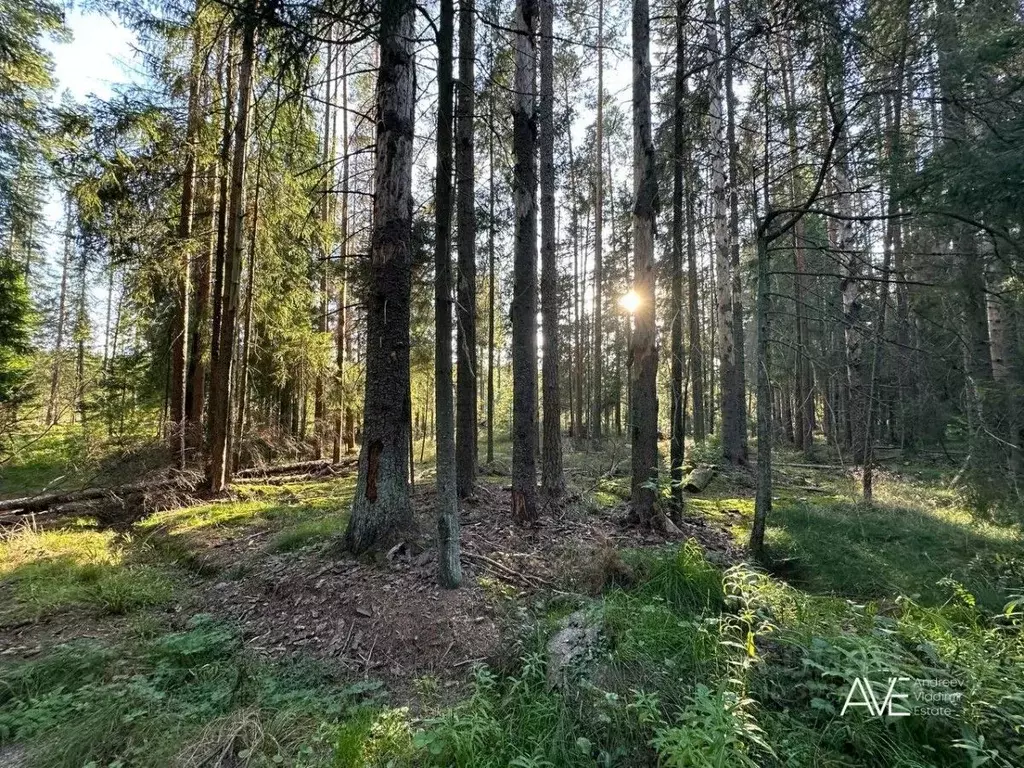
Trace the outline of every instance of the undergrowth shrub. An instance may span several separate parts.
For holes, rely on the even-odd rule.
[[[724,597],[721,571],[707,561],[699,544],[691,539],[679,547],[654,553],[637,550],[623,552],[623,559],[631,567],[636,585],[634,593],[645,598],[661,597],[676,610],[693,616],[705,612],[717,612],[723,605]]]
[[[68,645],[36,661],[0,667],[0,745],[13,741],[28,745],[36,764],[79,768],[84,765],[150,766],[162,768],[172,765],[307,766],[330,764],[335,728],[355,709],[374,699],[380,683],[362,682],[347,686],[331,669],[314,662],[269,664],[245,656],[235,629],[205,616],[196,616],[185,630],[157,636],[136,646],[106,648],[96,645]]]
[[[703,684],[698,684],[686,705],[677,714],[672,725],[659,720],[651,743],[658,751],[660,765],[666,768],[759,768],[762,764],[751,751],[758,748],[764,753],[771,753],[763,738],[762,731],[752,714],[753,700],[739,694],[725,686],[713,691]]]

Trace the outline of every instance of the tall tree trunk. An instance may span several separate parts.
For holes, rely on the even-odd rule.
[[[603,362],[603,289],[604,285],[603,266],[603,194],[604,180],[602,156],[603,148],[603,105],[604,97],[603,80],[604,0],[598,0],[597,67],[597,95],[595,137],[595,168],[593,180],[594,190],[594,285],[592,369],[592,408],[590,418],[590,437],[601,439],[601,420],[604,403],[602,368]]]
[[[539,0],[540,22],[540,174],[542,331],[544,340],[542,367],[543,400],[542,489],[548,498],[556,498],[562,495],[564,487],[560,422],[561,412],[559,374],[559,313],[560,301],[559,294],[555,223],[554,111],[553,0]]]
[[[348,205],[350,177],[348,111],[348,47],[342,44],[341,55],[341,82],[342,98],[341,102],[342,138],[342,185],[340,207],[340,258],[341,284],[338,297],[338,315],[336,340],[337,385],[342,401],[337,417],[333,461],[339,462],[352,419],[352,411],[346,386],[346,375],[349,339],[348,281],[349,211]],[[347,444],[346,449],[351,451],[353,446]]]
[[[476,243],[474,153],[475,75],[474,71],[475,25],[475,6],[473,0],[462,0],[459,9],[459,73],[456,121],[455,169],[457,181],[457,241],[458,259],[457,324],[456,459],[458,495],[462,498],[471,496],[475,487],[478,455],[477,403],[478,365],[477,361],[476,276]]]
[[[236,336],[236,327],[244,246],[245,192],[248,136],[255,50],[255,22],[250,4],[243,26],[237,104],[237,118],[234,128],[232,169],[228,225],[223,272],[224,284],[221,302],[221,320],[217,359],[214,364],[210,390],[209,427],[211,446],[211,458],[208,482],[211,491],[215,493],[224,492],[231,479],[231,458],[229,454],[233,361]]]
[[[890,119],[884,142],[884,148],[889,167],[886,213],[887,218],[883,240],[882,282],[880,289],[879,314],[875,324],[873,356],[870,375],[864,444],[864,468],[862,478],[862,494],[865,501],[871,502],[873,495],[873,460],[875,423],[874,410],[881,357],[881,346],[884,342],[893,252],[899,243],[900,222],[898,217],[903,158],[903,146],[902,128],[904,71],[908,46],[908,36],[904,31],[894,79],[896,86],[892,99]],[[983,320],[986,324],[984,331],[987,340],[987,320]]]
[[[215,241],[214,212],[217,181],[213,165],[206,165],[201,175],[206,181],[203,196],[203,225],[207,234],[206,244],[196,259],[193,286],[193,322],[189,347],[189,363],[187,372],[186,425],[186,448],[191,458],[202,454],[204,433],[203,418],[206,390],[206,378],[209,366],[211,266]]]
[[[410,377],[410,346],[412,239],[412,158],[415,114],[414,5],[410,0],[382,0],[380,19],[380,62],[376,96],[378,121],[376,143],[375,187],[367,309],[367,338],[365,364],[364,426],[358,478],[350,520],[345,536],[346,548],[355,554],[390,546],[413,522],[408,483],[408,396]]]
[[[201,52],[202,44],[199,20],[194,23],[189,81],[188,109],[177,238],[180,260],[177,266],[175,293],[176,304],[171,325],[171,377],[170,400],[171,418],[168,432],[172,450],[179,468],[185,467],[186,455],[188,333],[190,312],[189,305],[191,261],[193,252],[192,233],[196,179],[198,134],[202,119],[200,104]]]
[[[488,116],[489,128],[488,132],[489,206],[488,231],[488,369],[487,392],[487,461],[489,465],[494,461],[495,354],[495,289],[497,278],[495,268],[495,193],[494,178],[495,174],[494,151],[494,99],[492,93],[488,98]],[[494,52],[492,43],[491,57],[493,77]]]
[[[814,401],[810,365],[806,348],[808,337],[806,314],[806,297],[809,292],[806,282],[805,227],[802,217],[793,225],[794,310],[796,338],[795,353],[795,439],[796,447],[810,457],[813,446],[812,414]],[[793,206],[799,205],[803,196],[800,174],[799,141],[797,120],[796,89],[792,50],[787,42],[783,56],[785,63],[782,71],[783,87],[786,108],[790,163],[790,187]]]
[[[59,395],[67,317],[67,298],[73,238],[73,225],[71,196],[68,192],[65,202],[65,224],[64,243],[57,311],[55,341],[50,381],[50,389],[46,421],[47,425],[56,425],[60,417]]]
[[[249,365],[252,342],[252,332],[257,261],[256,254],[260,209],[261,175],[263,155],[258,153],[256,163],[251,222],[249,232],[248,259],[247,266],[247,286],[245,296],[240,365],[235,378],[238,406],[231,454],[234,468],[238,468],[241,442],[250,421]]]
[[[736,136],[736,114],[738,105],[734,90],[734,59],[732,29],[732,3],[726,1],[723,7],[725,58],[725,84],[727,115],[726,133],[729,161],[729,225],[732,326],[734,358],[732,397],[734,451],[738,453],[741,462],[746,462],[748,455],[747,411],[745,401],[746,382],[745,369],[745,336],[743,322],[743,307],[740,259],[739,212],[738,208],[739,186],[738,160],[739,148]]]
[[[736,364],[731,269],[731,259],[727,222],[726,165],[728,151],[723,114],[721,53],[717,29],[716,0],[707,0],[708,51],[708,72],[711,154],[712,237],[715,256],[716,277],[718,346],[720,373],[721,424],[720,429],[723,458],[732,463],[744,462],[742,435],[739,431],[742,406],[742,394],[736,391]]]
[[[446,588],[458,587],[461,581],[461,569],[459,557],[459,518],[456,471],[456,442],[452,379],[452,291],[451,246],[452,190],[452,103],[453,93],[452,70],[454,11],[452,0],[441,0],[437,38],[438,54],[437,85],[438,90],[435,192],[435,401],[437,416],[436,470],[437,480],[437,515],[439,562],[439,583]]]
[[[655,302],[654,229],[658,202],[657,178],[651,123],[650,89],[651,85],[649,4],[647,0],[634,0],[632,17],[634,186],[635,197],[633,213],[634,289],[639,299],[631,350],[632,409],[630,424],[632,440],[632,513],[642,525],[660,527],[663,523],[655,508],[656,491],[652,486],[658,475],[657,434],[657,364]]]
[[[230,225],[230,181],[233,164],[233,145],[235,134],[234,116],[233,112],[237,96],[235,92],[235,73],[233,35],[228,35],[226,40],[222,68],[218,78],[223,78],[224,107],[219,162],[219,176],[218,213],[216,247],[214,260],[213,307],[211,337],[211,370],[216,367],[219,354],[223,308],[224,274],[227,255],[227,242]]]
[[[580,255],[580,233],[578,195],[576,182],[575,163],[572,140],[572,131],[568,130],[566,136],[569,160],[570,192],[572,215],[573,281],[573,366],[570,384],[571,400],[571,433],[575,438],[583,435],[583,360],[584,356],[582,328],[582,306],[581,285],[583,277],[579,269]],[[570,96],[568,90],[568,79],[565,83],[566,104],[570,104]]]
[[[323,335],[328,334],[329,284],[328,277],[333,247],[331,235],[331,198],[334,179],[334,141],[337,137],[331,134],[335,107],[333,102],[332,85],[334,78],[334,46],[329,32],[326,48],[324,79],[324,118],[321,153],[323,188],[320,203],[320,215],[322,231],[320,262],[313,271],[318,276],[316,316],[313,329]],[[314,443],[316,459],[322,458],[328,431],[327,386],[326,374],[318,370],[314,384]]]
[[[514,27],[515,60],[513,118],[513,194],[515,209],[514,281],[512,303],[513,428],[512,463],[512,519],[518,524],[531,524],[537,520],[538,512],[536,497],[537,401],[536,365],[537,361],[536,319],[537,303],[536,117],[534,108],[536,63],[537,0],[516,0]]]
[[[757,253],[757,299],[756,303],[757,335],[756,383],[757,393],[757,480],[754,516],[749,543],[749,547],[755,559],[764,560],[764,542],[767,520],[772,510],[772,449],[774,436],[770,374],[770,249],[768,237],[759,226],[756,239]]]
[[[699,297],[699,280],[697,266],[696,221],[696,192],[693,179],[692,144],[691,132],[687,130],[685,137],[686,144],[684,148],[685,182],[688,311],[688,354],[692,395],[693,433],[695,442],[703,442],[706,436],[705,423],[704,378],[703,352],[702,348]],[[685,77],[682,84],[685,100],[689,100]]]
[[[671,444],[670,459],[672,494],[676,516],[681,513],[683,506],[683,469],[685,436],[684,423],[685,401],[683,397],[684,362],[683,357],[683,239],[684,217],[684,158],[686,146],[686,135],[684,95],[686,87],[685,59],[686,49],[685,29],[688,0],[677,0],[675,26],[675,87],[674,91],[672,171],[673,175],[672,219],[671,370]]]

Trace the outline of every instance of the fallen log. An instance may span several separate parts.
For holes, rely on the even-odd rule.
[[[272,486],[309,481],[321,480],[344,476],[349,474],[349,466],[337,465],[317,471],[298,474],[244,477],[233,480],[232,485],[267,485]]]
[[[704,490],[712,480],[716,472],[716,468],[712,465],[697,465],[684,480],[683,490],[689,493],[698,493]]]
[[[195,483],[180,477],[169,480],[148,482],[109,487],[96,487],[39,494],[34,496],[4,500],[0,500],[0,512],[15,512],[22,514],[41,511],[60,506],[106,498],[131,496],[161,491],[173,490],[190,491],[195,489]]]
[[[129,499],[137,501],[151,494],[177,491],[194,494],[200,488],[201,478],[195,474],[185,473],[168,479],[154,480],[118,486],[84,488],[43,493],[21,498],[0,500],[0,524],[7,524],[30,514],[51,511],[54,516],[77,509],[79,504],[106,499],[124,501]],[[260,482],[273,485],[334,476],[357,464],[358,459],[352,458],[337,464],[327,461],[304,462],[265,468],[251,468],[235,473],[239,484]]]
[[[353,466],[358,463],[358,458],[354,457],[342,461],[336,464],[327,459],[301,461],[287,464],[245,468],[234,473],[235,478],[246,479],[284,475],[296,475],[309,474]]]

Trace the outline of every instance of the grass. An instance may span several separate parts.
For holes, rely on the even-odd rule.
[[[212,544],[257,537],[244,548],[245,567],[259,567],[261,557],[318,547],[344,530],[355,477],[285,485],[244,485],[233,500],[159,513],[138,524],[132,537],[97,531],[79,520],[52,531],[21,530],[0,542],[0,577],[21,615],[41,615],[75,605],[101,615],[133,611],[113,645],[73,644],[29,661],[0,666],[0,742],[28,746],[33,763],[45,766],[116,765],[373,766],[465,766],[533,768],[588,766],[665,766],[791,768],[870,766],[1012,766],[1024,764],[1024,626],[1019,612],[1001,612],[1012,595],[1024,592],[1020,530],[979,520],[935,468],[908,466],[879,478],[874,507],[857,502],[851,480],[783,466],[767,539],[778,567],[771,573],[741,565],[724,571],[708,562],[696,543],[609,553],[595,564],[609,571],[597,596],[558,594],[531,604],[511,595],[521,658],[496,670],[480,667],[461,702],[437,694],[438,679],[412,681],[421,698],[419,713],[383,704],[377,684],[346,679],[336,669],[303,657],[274,664],[246,655],[235,628],[202,616],[169,628],[159,614],[141,609],[166,600],[184,585],[182,564],[202,575]],[[888,720],[838,713],[854,679],[865,676],[884,686],[889,677],[961,681],[963,698],[953,713]],[[574,675],[556,689],[547,683],[546,643],[567,615],[581,608],[600,626],[599,641]],[[688,509],[745,540],[752,511],[751,490],[739,478],[722,473],[707,491],[688,500]],[[627,454],[612,444],[606,450],[566,454],[575,483],[594,490],[591,512],[622,503],[629,479],[603,475]]]
[[[272,552],[291,552],[329,540],[344,531],[355,485],[355,476],[349,476],[308,483],[294,483],[280,486],[251,484],[239,487],[234,500],[188,507],[154,514],[138,525],[140,532],[153,538],[154,543],[181,558],[202,548],[204,540],[214,537],[226,540],[264,533],[268,535],[266,549]]]
[[[102,483],[113,484],[137,479],[139,471],[166,460],[165,448],[157,439],[158,411],[148,412],[125,434],[109,436],[101,419],[90,420],[86,425],[65,423],[47,427],[42,426],[42,413],[37,414],[34,429],[9,436],[6,442],[0,443],[0,498],[13,498],[48,491],[78,488]]]
[[[245,655],[233,627],[196,615],[182,631],[163,633],[150,640],[111,647],[86,642],[60,647],[49,656],[23,664],[0,666],[0,745],[14,741],[28,746],[35,765],[71,768],[88,765],[151,766],[184,765],[312,766],[333,764],[336,735],[342,722],[376,703],[379,683],[346,681],[328,666],[311,662],[264,663]]]
[[[10,585],[15,605],[7,612],[14,620],[24,616],[37,618],[73,607],[84,607],[100,614],[122,614],[168,602],[174,592],[174,578],[166,568],[138,561],[140,553],[131,539],[79,525],[52,531],[42,531],[26,526],[4,535],[0,542],[0,582]]]
[[[775,498],[766,536],[770,556],[779,562],[779,575],[815,594],[832,594],[856,600],[893,599],[902,595],[932,606],[948,600],[949,590],[941,583],[948,578],[963,584],[986,609],[1000,610],[1012,594],[1024,590],[1024,566],[1014,564],[1024,547],[1021,528],[987,521],[973,514],[961,497],[946,487],[949,477],[931,467],[904,467],[900,474],[884,474],[877,483],[874,504],[861,503],[850,480],[804,469],[797,481],[825,492],[804,492],[787,477]],[[727,529],[738,542],[746,543],[753,514],[752,498],[734,496],[734,489],[716,479],[705,493],[687,500],[688,509]]]

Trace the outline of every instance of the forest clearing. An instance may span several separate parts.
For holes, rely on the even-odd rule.
[[[647,768],[1024,768],[1024,14],[1009,0],[595,0],[0,0],[0,768]]]

